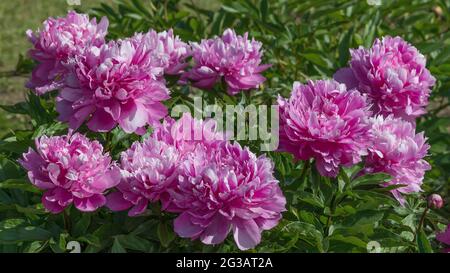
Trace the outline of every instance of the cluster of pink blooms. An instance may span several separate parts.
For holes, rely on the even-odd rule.
[[[111,158],[107,153],[103,153],[103,146],[97,141],[91,141],[84,136],[78,133],[70,134],[66,136],[60,136],[50,137],[42,136],[36,140],[36,151],[30,148],[28,152],[23,155],[23,159],[19,160],[21,164],[28,172],[28,176],[32,184],[45,191],[42,197],[42,203],[47,210],[53,213],[58,213],[64,210],[68,206],[73,203],[77,209],[88,212],[93,211],[106,204],[106,199],[104,195],[105,191],[116,186],[120,181],[120,169],[116,164],[111,162]]]
[[[101,132],[109,131],[118,125],[127,132],[143,133],[145,125],[152,125],[167,115],[167,108],[161,103],[169,98],[169,91],[165,85],[164,74],[176,75],[182,74],[187,65],[186,61],[190,54],[190,47],[173,34],[172,30],[158,33],[152,30],[146,33],[139,33],[132,37],[122,40],[106,42],[105,38],[109,21],[104,17],[97,26],[95,19],[89,21],[89,16],[70,11],[66,17],[55,19],[51,18],[44,22],[44,28],[37,33],[27,31],[33,46],[29,55],[38,62],[28,86],[38,94],[57,89],[59,90],[56,102],[59,120],[69,123],[70,128],[76,129],[86,121],[90,130]]]
[[[292,153],[297,159],[304,160],[314,159],[317,168],[321,175],[336,177],[340,166],[349,166],[362,161],[365,156],[363,173],[389,173],[393,179],[382,186],[399,185],[392,192],[395,198],[403,204],[405,198],[401,195],[420,191],[425,172],[430,169],[430,165],[423,159],[427,154],[429,147],[423,133],[416,134],[414,118],[424,113],[432,87],[435,81],[425,66],[426,62],[425,57],[419,53],[417,49],[398,37],[386,37],[381,40],[377,39],[370,49],[359,48],[351,51],[350,67],[339,70],[334,76],[335,80],[311,81],[306,84],[295,83],[289,99],[278,98],[280,109],[280,141],[279,150]]]
[[[266,79],[260,73],[270,65],[261,65],[261,43],[254,40],[249,41],[247,32],[243,37],[238,35],[231,29],[227,29],[222,36],[214,39],[204,40],[200,43],[192,43],[192,47],[175,36],[171,30],[158,33],[152,30],[136,34],[132,37],[122,40],[105,42],[108,25],[108,21],[105,16],[98,25],[94,19],[90,21],[87,15],[70,11],[65,18],[50,18],[44,22],[43,29],[34,34],[30,29],[27,33],[33,46],[29,55],[38,63],[27,86],[39,94],[58,89],[57,110],[60,115],[59,120],[69,123],[70,128],[76,129],[85,122],[90,130],[101,132],[109,131],[118,125],[127,132],[144,133],[146,125],[153,125],[167,114],[167,108],[161,103],[169,98],[169,91],[165,85],[164,75],[181,75],[180,82],[192,81],[194,85],[200,88],[210,88],[223,77],[228,86],[228,93],[234,95],[241,91],[256,87]],[[188,65],[187,59],[192,55],[195,65],[190,71],[184,71]]]
[[[273,175],[273,163],[263,155],[258,157],[247,148],[226,141],[222,133],[216,132],[214,120],[201,121],[193,119],[190,114],[186,114],[178,121],[168,118],[156,128],[152,135],[141,143],[137,142],[121,154],[120,166],[111,160],[97,141],[91,141],[79,133],[67,136],[41,137],[36,142],[36,151],[30,149],[19,162],[27,170],[30,181],[39,188],[45,190],[42,201],[46,209],[53,213],[59,213],[72,203],[81,211],[93,211],[105,205],[114,211],[129,210],[128,215],[135,216],[144,213],[148,204],[160,201],[162,210],[179,214],[174,222],[175,232],[182,237],[201,240],[204,244],[217,244],[223,242],[231,231],[237,245],[242,251],[254,247],[261,241],[261,232],[275,227],[281,219],[281,214],[285,209],[286,201],[276,179]],[[195,132],[200,128],[201,136],[196,141]],[[106,191],[112,188],[117,189],[105,196]]]
[[[225,83],[230,96],[257,87],[265,81],[261,73],[271,65],[261,64],[262,52],[261,43],[228,29],[219,37],[189,44],[183,42],[171,31],[139,33],[125,39],[106,42],[108,22],[105,17],[98,24],[86,16],[72,11],[64,18],[48,18],[39,32],[27,32],[33,46],[29,55],[38,63],[27,86],[41,94],[57,89],[56,107],[60,121],[67,122],[71,129],[78,129],[84,122],[91,131],[108,132],[118,125],[127,133],[145,134],[147,125],[153,126],[153,133],[142,142],[137,142],[121,154],[120,164],[112,161],[99,142],[91,141],[81,134],[70,132],[67,136],[41,137],[36,140],[36,150],[30,149],[19,162],[27,171],[31,183],[45,191],[41,202],[51,213],[59,213],[72,203],[81,211],[93,211],[105,205],[113,211],[129,210],[128,216],[143,215],[149,203],[160,202],[162,210],[178,214],[174,222],[175,232],[182,237],[201,240],[205,245],[222,243],[232,231],[237,247],[243,250],[255,247],[261,241],[261,233],[276,226],[285,210],[286,200],[273,173],[273,163],[264,156],[257,156],[247,148],[227,141],[224,133],[217,131],[213,120],[196,120],[186,113],[177,121],[166,117],[168,111],[163,102],[170,97],[164,75],[180,76],[180,83],[190,82],[198,88],[210,89],[219,82]],[[337,177],[342,166],[351,166],[364,161],[364,173],[389,173],[393,179],[382,186],[400,185],[391,192],[403,204],[403,195],[420,191],[425,172],[431,168],[425,160],[429,147],[423,133],[416,134],[414,119],[423,114],[435,79],[426,68],[426,59],[417,49],[398,37],[376,40],[371,49],[360,48],[351,51],[350,67],[339,70],[332,80],[309,81],[305,84],[295,82],[290,98],[277,98],[280,109],[280,151],[290,152],[299,160],[314,160],[317,169],[322,176]],[[437,236],[439,240],[449,245],[447,232]],[[188,71],[188,59],[192,55],[193,67]]]
[[[162,209],[171,212],[180,213],[174,222],[175,231],[179,236],[194,239],[199,239],[206,244],[217,244],[223,242],[232,230],[238,248],[243,250],[255,247],[261,241],[261,232],[272,228],[277,225],[285,208],[286,201],[276,180],[273,175],[273,163],[263,156],[258,157],[247,148],[243,148],[238,144],[232,144],[224,140],[221,134],[215,132],[215,128],[206,122],[193,119],[190,115],[186,114],[176,122],[169,119],[148,138],[142,143],[135,143],[129,150],[122,153],[121,162],[123,173],[123,180],[117,187],[118,191],[111,193],[108,197],[107,206],[113,210],[124,210],[130,208],[129,215],[133,216],[143,213],[149,202],[161,201]],[[195,140],[195,128],[202,130],[201,140]]]

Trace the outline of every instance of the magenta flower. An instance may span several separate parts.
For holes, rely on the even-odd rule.
[[[401,194],[407,194],[421,191],[421,186],[425,172],[431,168],[429,164],[424,159],[430,146],[426,143],[426,139],[423,132],[418,134],[415,133],[414,125],[398,118],[377,116],[371,119],[372,123],[371,136],[371,144],[368,149],[369,153],[365,162],[365,173],[374,173],[381,172],[389,174],[393,177],[391,181],[387,182],[384,186],[395,185],[404,185],[391,191],[395,198],[402,204],[404,203],[404,198]]]
[[[43,24],[43,29],[33,33],[33,30],[27,30],[27,35],[34,48],[29,50],[29,55],[38,63],[37,67],[33,70],[31,80],[27,83],[27,87],[34,89],[36,93],[40,95],[52,90],[62,87],[64,75],[66,71],[64,64],[68,59],[83,52],[84,48],[91,46],[101,46],[107,33],[108,21],[104,16],[98,25],[95,18],[90,21],[88,16],[84,14],[79,14],[74,11],[69,11],[66,17],[60,18],[48,18]]]
[[[161,201],[165,210],[169,205],[170,201],[168,189],[173,186],[178,174],[177,167],[180,157],[178,152],[175,147],[150,137],[142,143],[136,142],[126,151],[121,154],[122,181],[117,187],[118,191],[112,193],[107,196],[107,206],[114,211],[119,211],[128,209],[133,207],[128,213],[129,216],[135,216],[143,213],[147,207],[148,202],[152,202]]]
[[[436,236],[436,239],[442,243],[448,246],[448,248],[444,249],[443,248],[443,252],[448,253],[450,253],[450,224],[449,224],[444,232],[440,233],[439,232]]]
[[[122,153],[121,158],[122,178],[122,182],[117,186],[118,192],[111,193],[108,197],[107,206],[114,211],[119,211],[128,209],[134,207],[127,213],[131,216],[136,216],[144,212],[149,202],[161,201],[163,210],[172,210],[171,205],[172,201],[168,194],[176,185],[178,177],[178,170],[186,155],[194,151],[196,146],[201,145],[204,149],[216,147],[223,142],[222,134],[216,131],[216,123],[212,120],[195,120],[189,113],[185,113],[177,122],[168,116],[160,126],[156,125],[151,136],[142,143],[135,142],[130,149]],[[197,139],[195,134],[197,129],[200,134]]]
[[[432,87],[435,83],[435,79],[426,68],[426,59],[417,49],[399,37],[394,38],[387,36],[381,40],[376,39],[372,47],[368,49],[361,47],[357,49],[351,50],[350,68],[345,68],[338,71],[334,77],[340,82],[347,84],[348,88],[356,87],[360,92],[367,93],[373,104],[373,109],[374,114],[380,114],[386,117],[391,114],[409,121],[414,121],[415,118],[425,113]]]
[[[124,41],[128,41],[140,52],[137,54],[141,60],[139,61],[141,68],[146,68],[149,73],[162,80],[163,74],[176,75],[182,73],[184,68],[187,66],[186,60],[190,55],[190,46],[180,40],[178,36],[174,36],[172,29],[167,30],[159,33],[153,30],[150,30],[146,33],[136,33],[133,37],[125,39]]]
[[[111,42],[100,47],[92,47],[85,50],[84,54],[76,56],[71,61],[72,68],[66,78],[65,87],[61,90],[57,99],[57,110],[60,114],[59,120],[68,122],[71,128],[78,128],[84,121],[88,121],[87,125],[91,130],[99,132],[106,132],[114,128],[117,124],[127,133],[143,133],[144,125],[158,123],[160,119],[167,115],[167,109],[161,102],[169,98],[169,92],[163,83],[157,79],[157,73],[163,72],[162,68],[153,66],[154,62],[151,52],[147,50],[147,43],[137,43],[134,38],[115,42]]]
[[[23,158],[18,161],[28,172],[28,176],[32,184],[45,191],[42,197],[42,202],[45,208],[52,213],[59,213],[66,207],[73,203],[77,209],[87,212],[95,210],[105,204],[106,200],[103,194],[106,190],[115,186],[120,182],[120,170],[111,160],[109,155],[103,153],[103,148],[99,142],[95,141],[91,141],[81,134],[76,133],[72,135],[48,137],[44,135],[36,140],[36,151],[30,148],[28,152],[23,154]]]
[[[177,188],[172,192],[173,203],[177,207],[176,211],[181,213],[174,221],[175,232],[181,237],[201,240],[204,244],[218,244],[225,240],[231,230],[234,235],[234,239],[238,247],[243,251],[254,247],[261,241],[261,232],[275,227],[281,218],[281,212],[285,211],[286,201],[273,174],[273,165],[271,161],[263,156],[258,157],[247,148],[243,148],[238,144],[223,143],[215,149],[208,149],[199,145],[183,162],[180,169],[179,179]]]
[[[365,97],[355,90],[347,90],[345,85],[332,80],[321,80],[317,81],[310,81],[304,85],[295,81],[290,99],[279,98],[278,103],[280,107],[280,139],[279,150],[291,153],[298,159],[303,160],[315,159],[317,170],[324,176],[335,177],[339,171],[339,166],[350,166],[361,161],[361,157],[367,154],[367,148],[368,133],[370,128],[368,120],[370,113]]]
[[[228,87],[227,91],[230,95],[234,95],[238,93],[242,90],[246,90],[257,87],[266,80],[260,73],[270,67],[270,65],[261,65],[262,49],[261,51],[262,44],[257,41],[248,39],[248,33],[245,33],[243,37],[235,34],[234,30],[227,29],[221,37],[206,40],[202,40],[200,44],[196,43],[192,43],[193,57],[195,64],[191,71],[185,76],[192,81],[194,86],[199,88],[210,89],[219,81],[223,78]]]
[[[164,72],[170,75],[177,75],[183,73],[188,64],[186,60],[191,54],[191,50],[189,45],[184,42],[180,40],[178,36],[174,36],[172,28],[168,30],[158,33],[159,40],[162,45],[158,48],[162,49],[166,59],[166,64]]]

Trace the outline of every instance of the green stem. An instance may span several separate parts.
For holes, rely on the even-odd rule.
[[[420,231],[422,229],[425,219],[427,212],[428,214],[429,209],[430,208],[426,207],[423,212],[421,217],[419,223],[417,230],[417,232],[416,233]]]
[[[330,229],[332,221],[332,214],[334,214],[336,207],[336,194],[334,193],[331,200],[330,205],[330,214],[328,216],[326,226],[326,233],[328,237],[330,234]]]
[[[304,181],[310,167],[310,161],[308,160],[304,162],[304,164],[301,175],[300,176],[300,184],[301,182],[300,186],[302,186],[303,182]]]
[[[67,213],[65,209],[63,212],[63,218],[65,230],[70,234],[71,227],[71,223],[70,218]]]

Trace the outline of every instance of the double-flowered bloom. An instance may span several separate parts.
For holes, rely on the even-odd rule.
[[[228,94],[234,95],[242,91],[258,87],[266,79],[260,74],[270,66],[261,64],[262,52],[262,43],[257,41],[248,39],[248,32],[243,36],[237,35],[234,30],[226,29],[222,36],[211,39],[203,40],[199,43],[192,43],[192,52],[194,63],[194,67],[190,70],[186,76],[192,81],[194,86],[206,89],[210,89],[218,82],[222,80],[226,83]]]
[[[407,194],[421,191],[421,187],[425,172],[431,168],[428,162],[424,160],[430,146],[426,143],[426,139],[423,132],[416,134],[414,125],[399,118],[394,118],[390,116],[386,118],[379,116],[371,119],[372,127],[370,132],[371,136],[371,143],[368,149],[369,153],[365,161],[365,172],[370,173],[376,173],[380,172],[392,175],[392,179],[383,186],[399,185],[400,187],[391,191],[396,199],[401,203],[405,203],[402,194]]]
[[[43,29],[34,34],[30,29],[27,33],[33,46],[29,53],[38,63],[27,86],[34,89],[38,95],[58,88],[57,107],[60,121],[68,122],[71,129],[76,129],[86,121],[88,126],[92,131],[103,132],[109,131],[117,125],[127,132],[143,133],[146,125],[154,124],[167,115],[167,109],[161,102],[169,98],[169,91],[165,85],[164,75],[178,75],[184,72],[190,52],[190,46],[182,41],[169,30],[158,33],[152,29],[145,33],[137,33],[132,37],[121,40],[106,42],[105,37],[107,33],[108,21],[104,17],[98,25],[94,19],[89,21],[89,16],[70,11],[66,17],[56,19],[50,18],[44,22]]]
[[[36,140],[36,151],[30,148],[19,161],[24,168],[28,171],[28,176],[32,184],[45,191],[42,197],[42,203],[47,210],[53,213],[59,213],[66,207],[73,203],[77,209],[87,212],[93,211],[107,203],[104,194],[106,190],[116,186],[120,181],[120,169],[112,162],[110,157],[107,153],[103,153],[103,148],[99,142],[95,141],[91,141],[81,134],[76,133],[72,135],[50,137],[42,136]]]
[[[351,54],[350,67],[339,70],[334,77],[338,81],[346,84],[348,88],[357,88],[359,91],[368,95],[371,101],[374,114],[379,114],[385,117],[392,115],[412,122],[417,117],[424,114],[435,79],[426,67],[426,58],[414,47],[399,37],[391,37],[387,36],[381,39],[376,39],[373,45],[370,49],[360,48],[351,50]]]
[[[225,240],[228,234],[232,232],[237,245],[242,251],[254,247],[261,241],[261,232],[275,227],[281,218],[281,212],[285,210],[286,201],[273,174],[273,165],[271,161],[263,156],[258,157],[246,148],[242,148],[238,143],[232,144],[223,141],[220,146],[211,150],[201,146],[197,147],[194,153],[190,154],[181,166],[177,188],[173,191],[175,211],[182,213],[174,221],[175,232],[182,237],[199,239],[206,244],[218,244]]]
[[[92,46],[100,46],[104,43],[107,32],[108,24],[107,18],[103,17],[101,21],[97,25],[95,18],[90,21],[88,16],[84,14],[79,14],[71,10],[66,17],[58,18],[48,18],[43,24],[42,29],[36,32],[28,30],[27,35],[33,47],[29,52],[30,57],[39,63],[32,72],[32,76],[26,87],[34,89],[37,94],[43,94],[49,91],[57,89],[63,86],[63,80],[66,69],[64,64],[69,58],[82,53],[85,48]]]
[[[356,90],[347,90],[345,85],[332,80],[320,80],[316,81],[310,81],[306,84],[295,82],[290,98],[286,99],[279,97],[278,102],[280,109],[280,139],[279,150],[292,153],[297,159],[304,160],[315,159],[316,167],[322,176],[336,177],[340,166],[351,166],[361,161],[363,156],[367,154],[370,124],[368,119],[370,115],[369,106],[366,102],[366,97],[362,95]]]
[[[57,110],[60,114],[59,120],[69,122],[70,128],[77,128],[87,119],[87,125],[92,131],[105,132],[110,131],[118,124],[124,131],[129,133],[133,132],[142,133],[145,125],[154,124],[167,115],[167,109],[161,102],[169,98],[169,91],[163,82],[157,79],[163,71],[163,67],[157,65],[161,60],[152,57],[152,43],[150,35],[139,35],[129,39],[110,42],[99,47],[94,46],[85,50],[84,54],[77,56],[71,60],[70,73],[66,76],[64,88],[60,91],[57,101]]]

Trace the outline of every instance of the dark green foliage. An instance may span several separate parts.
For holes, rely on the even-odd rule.
[[[433,168],[426,176],[423,193],[408,197],[405,207],[400,206],[380,183],[390,178],[384,174],[357,176],[361,166],[342,170],[336,179],[319,177],[312,162],[295,162],[289,154],[271,152],[267,155],[274,161],[276,175],[288,200],[287,209],[280,224],[272,230],[263,233],[262,243],[253,252],[365,252],[369,250],[368,243],[375,240],[384,252],[437,252],[441,247],[435,239],[435,232],[442,230],[450,217],[448,206],[438,211],[429,211],[422,226],[418,228],[421,216],[426,206],[426,195],[438,192],[448,201],[450,174],[450,105],[450,0],[410,0],[382,1],[382,6],[369,6],[366,1],[320,0],[290,0],[270,1],[266,0],[222,1],[172,1],[117,0],[115,5],[103,4],[89,11],[95,17],[107,16],[110,21],[109,39],[122,38],[151,28],[160,31],[170,28],[185,41],[195,41],[222,33],[225,28],[231,27],[241,34],[248,31],[250,36],[264,43],[264,62],[274,65],[263,74],[269,79],[261,89],[238,97],[203,92],[203,97],[210,103],[235,104],[249,100],[256,104],[272,104],[277,94],[288,95],[293,82],[329,77],[339,68],[345,66],[349,58],[349,48],[371,45],[375,37],[399,35],[416,46],[428,59],[427,66],[438,81],[432,93],[428,114],[417,121],[418,131],[425,131],[431,145],[430,155],[427,159]],[[16,161],[33,143],[35,138],[42,135],[59,135],[67,132],[67,126],[55,121],[56,115],[51,94],[41,98],[30,93],[26,101],[10,106],[1,106],[6,112],[30,116],[28,130],[9,132],[0,141],[0,252],[68,252],[65,245],[70,241],[79,241],[83,252],[234,252],[239,251],[230,237],[222,245],[210,246],[177,237],[173,231],[173,215],[162,213],[157,206],[151,205],[144,216],[131,218],[124,213],[111,213],[105,208],[93,213],[82,213],[72,208],[64,214],[52,215],[45,212],[40,202],[40,195],[27,181],[26,175]],[[115,160],[139,136],[129,135],[117,128],[107,134],[89,133],[91,137],[101,140]],[[189,88],[176,87],[172,91],[172,99],[167,102],[168,106],[183,103],[192,107]],[[16,68],[21,73],[29,72],[30,61],[21,57]],[[259,147],[258,143],[242,142],[252,148]]]

